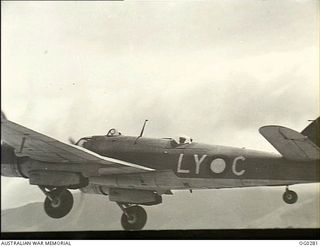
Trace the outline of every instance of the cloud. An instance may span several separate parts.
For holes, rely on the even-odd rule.
[[[317,117],[319,110],[319,61],[317,8],[319,1],[230,1],[204,2],[76,2],[2,2],[2,85],[1,98],[2,108],[10,119],[40,132],[64,141],[71,135],[75,138],[106,133],[109,128],[117,127],[125,134],[138,136],[144,119],[150,119],[144,135],[158,137],[168,137],[183,133],[200,142],[245,147],[275,151],[258,133],[258,127],[269,124],[280,124],[300,131],[309,123],[305,120]]]

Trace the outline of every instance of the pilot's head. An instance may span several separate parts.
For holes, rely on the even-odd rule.
[[[107,136],[111,137],[114,136],[118,136],[122,134],[116,129],[110,129],[107,135]]]

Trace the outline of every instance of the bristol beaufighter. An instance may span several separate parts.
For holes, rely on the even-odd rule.
[[[283,197],[284,202],[291,204],[295,203],[298,198],[297,194],[288,188],[289,185],[305,183],[316,183],[320,181],[319,165],[319,118],[315,120],[300,133],[291,129],[279,126],[264,126],[259,129],[260,133],[272,144],[279,154],[270,153],[239,148],[203,144],[195,142],[187,136],[181,136],[176,139],[170,138],[156,139],[142,137],[146,122],[144,124],[140,135],[136,137],[122,135],[117,129],[112,129],[105,135],[85,137],[76,142],[64,143],[10,121],[2,113],[1,120],[1,175],[11,177],[22,177],[28,179],[30,184],[39,186],[45,196],[44,209],[48,216],[55,218],[61,218],[68,214],[73,206],[73,197],[69,190],[79,189],[84,193],[92,193],[108,196],[109,200],[117,203],[123,212],[121,219],[122,227],[126,230],[141,230],[146,223],[147,217],[146,212],[140,205],[154,205],[162,203],[162,195],[171,195],[173,190],[183,190],[265,186],[285,186]]]

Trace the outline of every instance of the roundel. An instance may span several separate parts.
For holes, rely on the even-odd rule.
[[[226,163],[224,159],[220,158],[217,158],[213,160],[210,165],[210,168],[213,173],[217,173],[217,174],[221,173],[225,170],[226,166]]]

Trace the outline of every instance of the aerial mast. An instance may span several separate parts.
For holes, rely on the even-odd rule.
[[[134,144],[136,144],[138,139],[142,137],[145,129],[146,124],[148,120],[146,119],[144,122],[143,126],[141,130],[140,134],[136,139]]]

